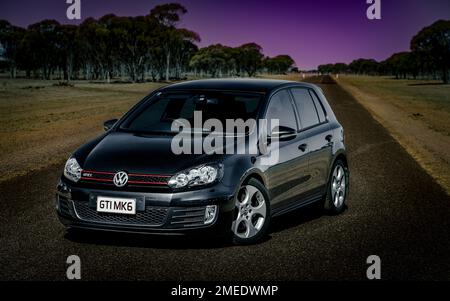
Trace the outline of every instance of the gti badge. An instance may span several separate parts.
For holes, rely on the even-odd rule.
[[[128,181],[128,177],[127,173],[123,171],[118,171],[114,176],[113,180],[114,184],[118,187],[122,187],[126,185]]]

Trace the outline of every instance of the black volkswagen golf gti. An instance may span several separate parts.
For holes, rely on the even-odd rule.
[[[345,210],[349,180],[349,172],[344,143],[344,132],[320,88],[311,84],[286,81],[238,79],[214,79],[177,83],[155,91],[143,99],[120,119],[104,122],[105,133],[81,147],[68,159],[57,187],[56,209],[61,222],[68,227],[111,231],[168,234],[202,233],[229,237],[236,244],[255,243],[267,233],[271,218],[314,202],[322,202],[324,209],[335,215]],[[203,124],[197,125],[194,116],[201,111],[203,120],[256,120],[243,131],[215,131],[217,137],[233,137],[233,152],[173,152],[173,141],[181,132],[174,129],[181,120],[194,122],[194,126],[189,131],[193,148],[202,145],[211,132]],[[276,119],[276,126],[262,126]],[[257,149],[252,152],[239,149]],[[220,147],[225,149],[226,141]],[[266,160],[275,153],[271,160]]]

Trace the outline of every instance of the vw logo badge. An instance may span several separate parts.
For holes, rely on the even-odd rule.
[[[123,171],[118,171],[114,176],[113,180],[114,184],[118,187],[122,187],[126,185],[128,181],[128,177],[127,173]]]

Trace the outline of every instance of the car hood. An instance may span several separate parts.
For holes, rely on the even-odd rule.
[[[83,170],[104,171],[114,172],[122,170],[131,173],[160,174],[171,175],[182,170],[201,164],[211,162],[217,162],[221,159],[222,155],[205,155],[183,154],[177,155],[172,152],[171,148],[172,136],[166,136],[152,135],[152,136],[121,132],[113,132],[106,135],[95,144],[88,150],[84,152],[84,160],[80,159]]]

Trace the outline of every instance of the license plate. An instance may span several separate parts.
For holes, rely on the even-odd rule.
[[[97,198],[97,212],[113,213],[122,214],[128,214],[132,215],[136,214],[136,199],[119,198],[115,198],[99,196]]]

